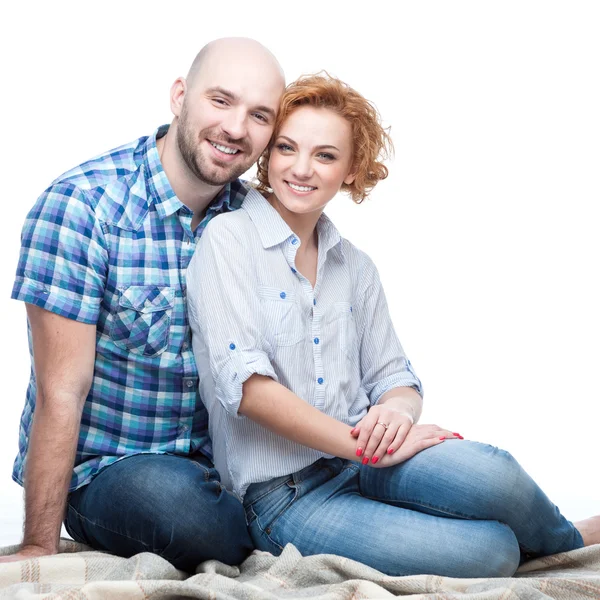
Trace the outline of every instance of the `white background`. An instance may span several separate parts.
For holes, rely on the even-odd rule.
[[[2,130],[0,318],[2,322],[0,432],[0,545],[19,541],[22,515],[21,490],[10,478],[29,369],[24,306],[9,299],[17,260],[21,225],[35,199],[57,175],[92,156],[153,131],[158,125],[170,121],[168,95],[171,82],[186,71],[197,50],[211,38],[244,34],[262,41],[280,58],[289,82],[302,73],[328,69],[375,102],[392,133],[397,152],[388,177],[365,204],[356,206],[344,196],[334,200],[328,212],[344,235],[370,254],[379,266],[398,333],[426,389],[424,421],[438,422],[470,438],[502,446],[516,456],[568,518],[577,519],[600,512],[599,455],[600,292],[598,283],[600,152],[600,4],[589,1],[512,1],[310,2],[306,0],[269,2],[105,2],[4,3],[2,10]]]

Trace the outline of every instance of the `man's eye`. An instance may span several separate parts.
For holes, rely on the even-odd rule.
[[[263,114],[259,113],[254,113],[254,117],[263,122],[268,123],[268,119]]]
[[[214,102],[220,105],[225,105],[227,104],[226,100],[225,100],[221,98],[213,98],[213,102]]]

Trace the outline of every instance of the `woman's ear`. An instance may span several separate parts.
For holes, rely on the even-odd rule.
[[[344,184],[349,185],[353,183],[356,177],[356,172],[352,172],[351,174],[350,172],[344,180]]]

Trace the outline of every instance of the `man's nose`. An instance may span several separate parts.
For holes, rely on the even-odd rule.
[[[238,140],[244,138],[247,133],[247,124],[245,111],[236,109],[232,109],[227,112],[227,116],[223,121],[221,125],[223,132],[227,134],[230,138]]]

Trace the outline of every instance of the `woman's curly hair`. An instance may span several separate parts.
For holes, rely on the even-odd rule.
[[[361,203],[368,195],[376,184],[387,177],[389,171],[382,162],[393,154],[393,145],[387,129],[381,125],[379,114],[375,106],[352,88],[340,80],[325,73],[305,75],[287,86],[282,97],[271,140],[266,149],[260,157],[257,164],[258,190],[265,192],[271,192],[268,176],[268,164],[273,144],[278,135],[284,121],[299,107],[306,106],[326,108],[334,111],[347,120],[352,127],[353,158],[351,171],[356,174],[354,181],[348,185],[343,183],[342,190],[350,193],[354,202]]]

